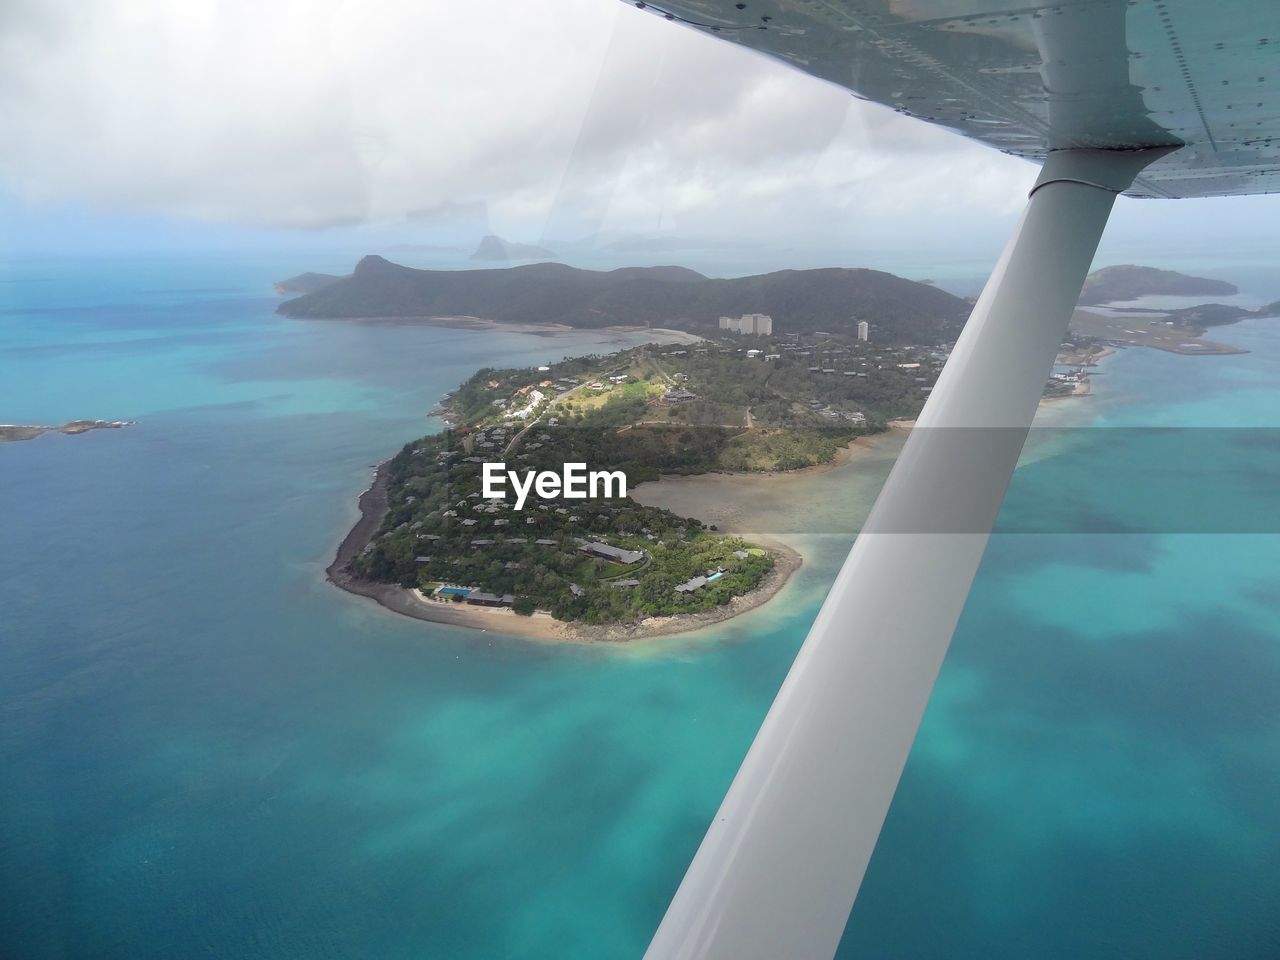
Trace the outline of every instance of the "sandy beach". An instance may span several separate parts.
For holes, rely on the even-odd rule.
[[[575,327],[556,323],[541,324],[537,323],[502,322],[471,316],[407,316],[403,317],[369,317],[353,318],[350,322],[373,324],[422,324],[439,327],[481,331],[498,330],[550,337],[579,334],[593,331],[620,335],[645,332],[653,336],[655,342],[670,344],[690,344],[700,342],[703,338],[696,334],[671,328],[647,327],[636,325],[611,325],[594,328]]]

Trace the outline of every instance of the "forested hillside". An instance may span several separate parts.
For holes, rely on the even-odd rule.
[[[705,332],[716,328],[720,316],[757,312],[772,315],[779,330],[797,333],[820,331],[849,332],[860,318],[873,322],[881,343],[931,343],[955,338],[971,305],[938,288],[874,270],[843,268],[777,271],[769,274],[717,280],[680,267],[625,268],[606,272],[583,270],[551,262],[500,269],[450,271],[420,270],[398,265],[375,255],[360,261],[352,275],[280,305],[279,312],[294,317],[331,318],[470,316],[499,322],[558,324],[588,328],[618,325],[650,325]]]

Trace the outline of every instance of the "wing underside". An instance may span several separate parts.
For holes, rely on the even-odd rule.
[[[1175,145],[1180,148],[1149,167],[1126,193],[1138,197],[1185,197],[1264,193],[1280,189],[1280,4],[1270,0],[1032,0],[660,0],[635,4],[771,56],[902,113],[952,129],[1012,155],[1038,160],[1058,149],[1132,149]]]

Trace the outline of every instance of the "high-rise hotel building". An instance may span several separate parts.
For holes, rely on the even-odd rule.
[[[757,313],[750,313],[738,318],[722,316],[719,320],[719,329],[743,335],[771,336],[773,332],[773,322],[771,316]]]

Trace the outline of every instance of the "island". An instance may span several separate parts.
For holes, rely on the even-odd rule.
[[[471,260],[488,260],[492,261],[515,260],[540,260],[553,259],[557,256],[552,250],[536,245],[509,241],[495,235],[486,235],[481,240],[477,248],[471,256]]]
[[[691,629],[750,610],[777,594],[801,557],[783,542],[720,532],[714,526],[621,496],[529,496],[522,505],[508,485],[501,496],[485,496],[485,469],[553,474],[571,463],[623,474],[629,487],[666,476],[732,472],[792,472],[830,463],[857,440],[884,433],[892,421],[915,417],[946,358],[936,346],[888,347],[830,334],[739,335],[688,344],[651,345],[521,369],[482,369],[441,401],[445,430],[413,441],[378,468],[372,485],[361,498],[361,516],[327,572],[333,583],[410,616],[514,633],[579,640],[627,640]]]
[[[1079,300],[1080,305],[1092,305],[1135,300],[1145,296],[1229,296],[1239,293],[1237,286],[1224,281],[1187,275],[1178,272],[1137,265],[1118,265],[1100,269],[1089,274],[1085,281]]]
[[[1230,325],[1250,318],[1272,318],[1280,316],[1280,301],[1254,309],[1233,305],[1207,302],[1186,306],[1166,306],[1126,305],[1131,301],[1151,295],[1191,298],[1214,294],[1233,296],[1239,292],[1234,285],[1223,281],[1137,266],[1119,266],[1100,269],[1090,274],[1070,324],[1071,337],[1086,339],[1106,349],[1141,346],[1189,356],[1209,356],[1246,353],[1241,347],[1205,339],[1204,335],[1210,328]]]
[[[132,425],[132,421],[118,420],[74,420],[58,425],[30,425],[0,424],[0,442],[13,442],[33,439],[47,433],[55,432],[67,435],[77,435],[100,429],[117,429]]]
[[[456,323],[457,318],[472,318],[499,325],[542,325],[552,328],[661,327],[706,336],[718,335],[720,317],[759,313],[784,318],[786,330],[803,334],[827,332],[853,335],[859,321],[869,321],[872,338],[880,343],[903,344],[950,342],[956,338],[973,305],[943,290],[880,271],[858,268],[787,270],[752,276],[715,279],[681,266],[628,267],[605,271],[580,269],[559,263],[537,263],[511,267],[464,270],[428,270],[406,267],[374,254],[360,259],[351,275],[278,305],[277,313],[294,318],[415,320]]]
[[[407,267],[369,254],[345,277],[307,273],[278,283],[277,290],[303,293],[278,305],[277,312],[294,318],[414,321],[475,328],[499,326],[535,332],[590,328],[658,328],[704,337],[718,335],[720,317],[739,313],[785,317],[787,330],[810,336],[825,332],[854,337],[859,323],[869,322],[872,341],[893,345],[954,343],[974,304],[937,287],[932,281],[914,281],[876,270],[840,267],[781,271],[752,276],[713,278],[680,266],[628,267],[604,271],[580,269],[556,262],[477,270],[426,270]],[[1079,304],[1071,325],[1070,340],[1093,339],[1105,347],[1143,346],[1190,355],[1238,353],[1240,348],[1201,339],[1207,328],[1280,312],[1280,303],[1255,310],[1215,303],[1167,309],[1115,305],[1149,295],[1189,297],[1236,294],[1238,288],[1227,282],[1143,266],[1123,265],[1094,270],[1086,280]]]

